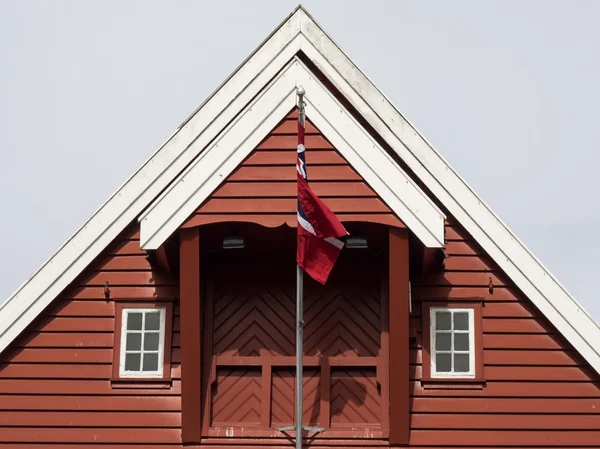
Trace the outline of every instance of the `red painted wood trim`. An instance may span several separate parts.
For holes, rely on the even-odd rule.
[[[381,391],[381,424],[384,438],[389,438],[389,427],[390,429],[389,415],[390,385],[389,372],[390,367],[389,363],[390,357],[389,336],[389,275],[382,276],[381,285],[381,336],[379,364],[377,368],[377,376]]]
[[[262,367],[261,392],[261,408],[260,425],[262,429],[267,429],[270,427],[271,417],[271,393],[272,371],[272,366],[266,362]]]
[[[320,396],[320,426],[328,430],[331,426],[331,367],[328,358],[323,358],[320,365],[320,389],[321,387]]]
[[[200,300],[201,296],[200,283],[200,239],[199,228],[192,228],[180,230],[180,316],[181,338],[182,416],[182,440],[183,444],[197,443],[201,441],[201,357],[201,315]]]
[[[390,393],[389,398],[389,445],[408,445],[410,436],[409,385],[409,285],[409,244],[407,231],[390,228],[389,235],[389,347],[392,348],[389,360]]]
[[[202,370],[202,374],[201,381],[203,396],[201,418],[201,432],[202,436],[208,436],[210,424],[212,392],[213,383],[216,379],[216,362],[212,356],[213,346],[213,319],[214,297],[214,282],[211,277],[215,275],[213,270],[206,285],[205,307],[205,311],[203,319],[203,333]]]
[[[422,314],[423,346],[422,363],[423,369],[421,382],[443,384],[447,387],[469,383],[477,383],[482,384],[485,380],[484,376],[483,331],[482,306],[482,301],[466,300],[468,301],[447,301],[425,302],[422,305]],[[463,379],[457,378],[431,378],[430,330],[430,307],[437,307],[466,308],[473,308],[474,312],[475,370],[475,377]]]

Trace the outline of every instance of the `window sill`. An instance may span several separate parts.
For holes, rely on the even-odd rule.
[[[486,383],[485,379],[477,378],[429,378],[425,379],[421,379],[421,385],[423,389],[441,389],[464,390],[482,390]]]
[[[159,379],[137,378],[115,378],[110,380],[111,388],[116,389],[170,389],[172,386],[172,381],[169,379]]]

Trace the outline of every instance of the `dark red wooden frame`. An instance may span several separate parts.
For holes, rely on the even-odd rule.
[[[483,331],[482,304],[482,300],[444,301],[431,301],[423,300],[422,305],[421,317],[422,319],[422,337],[423,341],[422,350],[422,356],[423,374],[421,382],[448,386],[466,384],[481,384],[485,382],[484,375],[483,348]],[[472,378],[456,378],[452,377],[444,378],[432,378],[431,373],[430,332],[430,307],[467,308],[474,309],[474,336],[475,346],[474,350],[475,366],[475,376]]]
[[[410,436],[410,412],[409,408],[410,392],[409,330],[410,326],[409,319],[409,238],[407,229],[389,228],[389,346],[390,350],[389,363],[389,445],[408,445]]]
[[[205,377],[201,376],[202,344],[201,340],[202,330],[200,251],[200,227],[180,230],[180,321],[181,343],[182,421],[182,443],[187,444],[200,443],[201,439],[202,405],[201,384]]]
[[[173,321],[173,305],[172,301],[161,301],[157,302],[144,300],[138,301],[126,300],[128,301],[115,301],[115,324],[113,350],[112,376],[111,380],[113,387],[117,387],[121,384],[126,384],[126,388],[151,388],[160,387],[160,383],[165,387],[170,386],[171,378],[171,364]],[[156,308],[159,307],[165,307],[165,334],[163,364],[163,375],[160,377],[126,378],[120,377],[119,370],[121,346],[122,312],[124,308]]]

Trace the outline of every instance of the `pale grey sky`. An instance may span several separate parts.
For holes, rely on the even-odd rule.
[[[596,319],[600,320],[598,289],[600,215],[598,161],[600,86],[600,2],[592,0],[413,1],[307,1],[303,4],[336,41]],[[0,232],[3,255],[0,259],[0,301],[5,299],[48,258],[296,6],[296,1],[85,1],[0,1]]]

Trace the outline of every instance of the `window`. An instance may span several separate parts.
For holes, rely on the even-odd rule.
[[[453,388],[453,384],[458,388],[466,388],[465,384],[471,384],[470,388],[484,385],[482,313],[483,302],[478,299],[448,301],[434,301],[422,300],[421,306],[423,335],[422,348],[422,370],[421,381],[425,388]]]
[[[474,377],[474,309],[460,309],[432,307],[430,311],[431,333],[431,377]]]
[[[118,302],[116,306],[115,353],[113,360],[113,381],[145,381],[149,380],[170,381],[171,333],[172,303],[154,303],[150,304],[138,303],[123,304]]]
[[[165,316],[165,308],[132,309],[124,307],[122,315],[120,371],[120,377],[162,377],[164,352]]]

